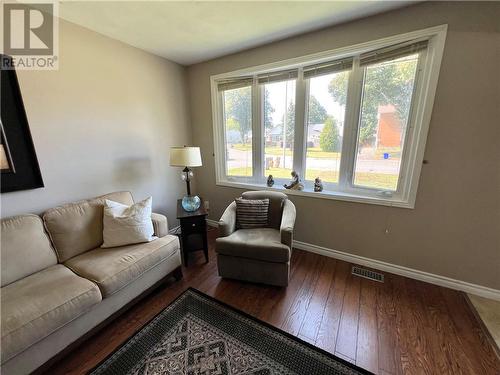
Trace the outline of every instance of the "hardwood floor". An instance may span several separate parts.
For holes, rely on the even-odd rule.
[[[500,374],[500,362],[468,305],[463,293],[391,274],[385,274],[385,283],[374,282],[351,275],[349,263],[297,250],[293,251],[290,282],[288,288],[274,288],[218,278],[213,247],[217,230],[209,231],[210,262],[205,265],[202,252],[191,254],[190,267],[183,269],[184,280],[159,289],[90,339],[64,359],[48,370],[49,374],[79,374],[86,373],[138,330],[190,285],[216,298],[295,335],[340,357],[378,374]]]

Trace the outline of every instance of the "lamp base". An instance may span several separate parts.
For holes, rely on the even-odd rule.
[[[182,198],[182,203],[181,203],[184,210],[188,212],[192,212],[197,210],[200,208],[201,204],[201,200],[198,196],[194,195],[187,195]]]

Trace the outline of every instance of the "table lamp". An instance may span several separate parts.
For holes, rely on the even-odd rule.
[[[186,211],[190,212],[198,210],[201,204],[200,198],[196,195],[191,195],[190,181],[194,174],[190,168],[191,167],[195,167],[202,166],[200,147],[189,147],[185,146],[183,147],[172,147],[170,151],[170,166],[183,167],[181,178],[186,181],[187,193],[182,200],[182,206]]]

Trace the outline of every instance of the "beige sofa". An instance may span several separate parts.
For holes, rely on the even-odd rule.
[[[179,242],[176,236],[169,235],[166,216],[156,214],[152,216],[156,238],[153,242],[113,248],[99,248],[102,243],[102,219],[104,198],[129,205],[134,203],[130,192],[117,192],[96,198],[65,205],[48,210],[41,218],[35,215],[24,215],[3,219],[1,223],[1,369],[3,374],[23,374],[30,373],[67,348],[71,344],[80,341],[96,327],[109,319],[168,276],[182,277]]]

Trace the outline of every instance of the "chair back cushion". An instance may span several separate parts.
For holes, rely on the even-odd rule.
[[[57,264],[57,259],[48,237],[44,229],[42,219],[35,215],[21,215],[13,217],[7,218],[1,220],[1,286],[3,287],[25,277],[42,270],[50,266]]]
[[[115,192],[92,199],[75,202],[50,209],[44,213],[43,218],[45,225],[56,251],[59,262],[61,263],[77,255],[100,246],[103,242],[103,207],[106,199],[127,205],[132,205],[134,202],[130,192]]]
[[[242,198],[247,199],[269,199],[268,222],[268,226],[272,228],[279,229],[281,222],[283,207],[284,203],[287,198],[286,194],[280,192],[266,191],[249,191],[242,194]]]
[[[235,200],[236,204],[236,225],[238,229],[244,229],[263,228],[268,227],[268,219],[269,199],[250,200],[241,198],[238,198]]]

